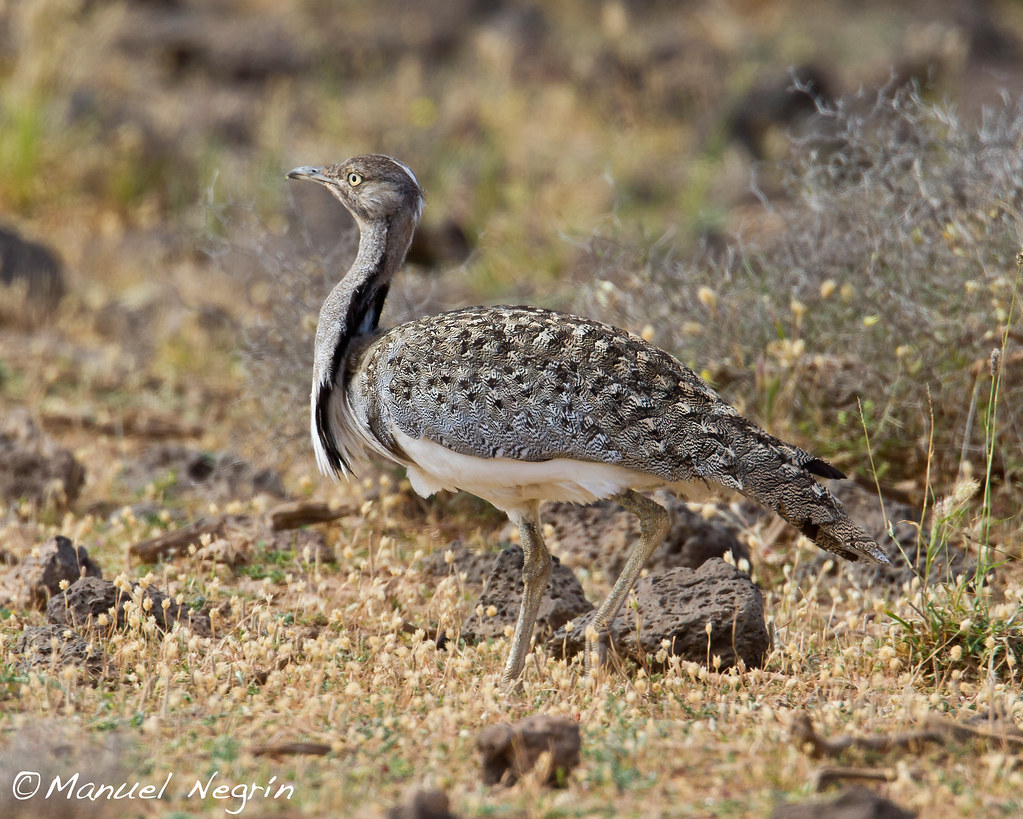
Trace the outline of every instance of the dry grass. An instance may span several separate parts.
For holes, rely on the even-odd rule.
[[[821,733],[883,735],[917,726],[932,712],[965,721],[984,714],[1020,720],[1018,666],[1003,663],[994,643],[970,656],[955,641],[927,643],[936,656],[920,657],[907,642],[905,629],[884,613],[887,606],[913,621],[923,595],[943,600],[944,592],[913,588],[888,604],[869,589],[799,586],[788,580],[790,554],[758,568],[776,644],[763,670],[718,674],[691,663],[672,666],[665,673],[610,673],[593,684],[581,678],[581,669],[538,653],[527,665],[523,692],[508,696],[498,685],[508,641],[438,650],[423,632],[403,632],[402,622],[457,631],[472,605],[457,576],[436,584],[416,568],[425,550],[445,547],[431,535],[438,522],[404,514],[406,488],[383,484],[383,494],[330,531],[341,555],[339,565],[311,565],[295,554],[269,554],[239,574],[188,557],[159,567],[143,581],[214,609],[214,636],[204,639],[178,629],[163,635],[148,621],[141,592],[127,627],[97,637],[109,656],[109,675],[96,687],[77,681],[75,670],[24,673],[11,652],[14,636],[41,616],[9,611],[3,623],[3,695],[10,741],[35,743],[42,771],[161,784],[170,771],[175,779],[161,810],[216,813],[242,804],[186,796],[191,784],[216,772],[223,782],[264,784],[273,777],[296,788],[289,808],[320,815],[330,804],[358,805],[351,815],[371,816],[396,802],[410,782],[431,782],[448,790],[462,815],[557,816],[764,815],[779,801],[804,798],[819,764],[789,739],[794,717],[807,713]],[[909,754],[847,753],[842,762],[892,772],[884,791],[901,804],[929,813],[996,817],[1011,809],[1023,784],[1012,753],[977,742],[975,746],[941,745]],[[547,791],[528,780],[510,790],[482,789],[473,741],[481,725],[536,712],[569,716],[583,725],[583,762],[564,792]],[[109,526],[69,516],[59,529],[91,544],[102,563],[114,566],[124,543],[150,536],[153,524],[125,515]],[[1009,575],[981,601],[990,618],[1013,622],[1023,593],[1018,576]],[[256,756],[262,747],[300,741],[329,747],[325,756]],[[117,745],[116,767],[95,761],[89,751],[97,742]],[[41,718],[61,727],[56,736],[32,728]],[[76,750],[68,757],[55,750],[58,739]],[[1018,651],[1019,623],[1009,636]],[[258,810],[282,807],[263,801]],[[947,671],[934,675],[935,660]]]

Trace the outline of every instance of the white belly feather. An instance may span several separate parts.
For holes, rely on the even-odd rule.
[[[628,488],[643,490],[664,486],[665,482],[660,477],[613,465],[562,458],[539,462],[521,461],[509,458],[483,458],[461,454],[426,439],[415,439],[393,428],[394,439],[414,463],[407,466],[410,482],[417,493],[425,497],[441,489],[462,489],[486,500],[506,512],[520,509],[525,503],[536,500],[563,501],[586,504],[618,494]]]

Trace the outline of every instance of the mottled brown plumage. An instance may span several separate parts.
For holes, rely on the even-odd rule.
[[[462,488],[493,502],[519,524],[525,551],[523,606],[505,676],[510,680],[521,672],[538,604],[550,570],[550,558],[540,533],[537,510],[540,499],[586,502],[612,496],[640,517],[643,536],[611,594],[593,620],[602,629],[612,620],[646,559],[663,538],[667,521],[663,508],[634,491],[666,486],[686,494],[711,486],[735,490],[773,510],[821,547],[847,558],[887,562],[874,540],[847,516],[840,503],[813,477],[843,478],[833,466],[768,434],[740,415],[692,371],[669,354],[627,332],[593,320],[530,307],[472,307],[419,319],[382,332],[376,327],[390,280],[403,260],[423,203],[413,172],[395,160],[376,155],[356,158],[326,169],[300,168],[288,175],[322,182],[354,214],[362,233],[357,261],[325,301],[318,324],[311,403],[311,428],[319,466],[328,474],[343,474],[376,456],[406,465],[414,488],[425,495],[442,488]]]

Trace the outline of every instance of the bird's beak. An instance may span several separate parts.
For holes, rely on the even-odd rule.
[[[304,179],[314,181],[321,183],[327,183],[331,181],[322,171],[323,169],[319,167],[307,166],[302,166],[289,171],[286,176],[290,179]]]

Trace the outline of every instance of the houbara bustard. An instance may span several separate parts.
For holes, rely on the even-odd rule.
[[[330,476],[347,476],[374,457],[404,465],[414,491],[426,497],[441,489],[463,489],[501,508],[519,528],[524,557],[522,602],[504,675],[506,684],[519,676],[527,656],[537,612],[553,566],[542,535],[538,509],[542,499],[586,504],[610,497],[639,517],[641,536],[611,592],[595,614],[587,638],[587,666],[596,635],[607,630],[646,561],[667,534],[667,510],[639,492],[666,486],[684,496],[716,486],[735,491],[771,509],[823,549],[848,559],[889,562],[874,540],[848,517],[839,501],[813,477],[842,478],[843,474],[828,463],[765,432],[741,416],[692,371],[669,354],[630,333],[590,319],[532,307],[470,307],[422,318],[382,331],[378,323],[393,276],[402,265],[422,211],[423,193],[413,172],[404,163],[384,155],[364,155],[327,167],[299,167],[287,176],[321,183],[353,214],[361,233],[355,262],[323,303],[316,331],[311,400],[311,433],[319,470]]]

